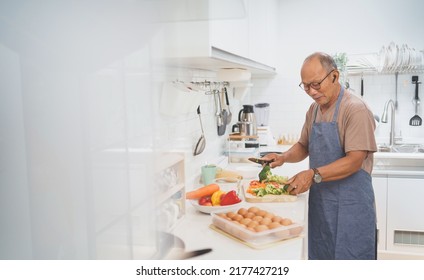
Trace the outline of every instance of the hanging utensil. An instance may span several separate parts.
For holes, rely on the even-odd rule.
[[[225,126],[229,123],[227,123],[228,116],[228,112],[224,107],[223,109],[221,104],[223,97],[224,99],[224,90],[222,89],[221,93],[220,91],[219,99],[220,105],[222,109],[222,112],[223,122]]]
[[[418,115],[417,110],[417,108],[420,103],[420,101],[418,95],[418,85],[422,82],[418,82],[418,76],[413,76],[412,78],[412,82],[415,83],[415,96],[413,100],[413,102],[415,106],[415,114],[410,120],[409,125],[412,126],[421,126],[422,124],[422,118]]]
[[[361,98],[363,98],[364,94],[364,85],[363,76],[361,73],[361,89],[360,90]]]
[[[201,118],[200,105],[199,105],[197,109],[197,115],[198,113],[201,128],[201,132],[202,132],[201,136],[198,141],[196,145],[195,149],[193,153],[194,156],[198,155],[204,151],[206,143],[206,139],[205,139],[203,127]]]
[[[219,95],[219,90],[213,90],[213,92],[212,92],[214,96],[216,108],[217,127],[217,132],[219,136],[221,136],[225,134],[226,125],[223,120],[222,112]]]
[[[224,91],[225,95],[226,103],[228,110],[227,120],[226,124],[230,124],[231,123],[232,115],[230,108],[229,102],[228,95],[226,87],[224,87]]]

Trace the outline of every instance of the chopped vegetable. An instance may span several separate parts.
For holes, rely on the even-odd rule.
[[[269,172],[270,174],[271,170],[271,169],[269,165],[265,165],[262,169],[259,174],[259,181],[262,182],[267,178]]]
[[[257,188],[253,189],[253,194],[254,194],[259,197],[262,197],[269,194],[276,195],[288,194],[287,189],[288,184],[280,188],[280,185],[272,183],[268,183],[264,186],[266,187]]]
[[[255,180],[251,181],[248,190],[247,188],[247,193],[260,197],[262,197],[269,194],[276,195],[289,194],[288,190],[288,186],[290,186],[285,183],[289,180],[287,176],[280,176],[272,173],[269,165],[265,165],[259,174],[259,181]]]

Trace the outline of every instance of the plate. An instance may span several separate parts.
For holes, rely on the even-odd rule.
[[[195,209],[201,212],[209,214],[214,213],[218,213],[228,211],[239,208],[243,203],[243,201],[241,201],[238,203],[230,205],[224,206],[203,206],[198,204],[198,200],[190,200],[190,202]]]

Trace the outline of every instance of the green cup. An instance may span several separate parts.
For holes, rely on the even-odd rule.
[[[216,176],[217,170],[217,166],[215,165],[209,164],[201,167],[201,171],[202,181],[204,185],[207,185],[213,183]]]

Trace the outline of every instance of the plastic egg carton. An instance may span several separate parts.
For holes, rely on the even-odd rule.
[[[300,235],[303,231],[304,227],[304,223],[294,222],[288,217],[281,213],[276,213],[264,207],[259,207],[254,206],[246,208],[240,208],[231,212],[217,213],[212,213],[212,224],[219,229],[241,240],[254,245],[263,245],[280,241],[296,237]],[[255,220],[261,220],[256,216],[261,216],[263,224],[259,221],[257,227],[251,227],[251,222]],[[248,217],[251,208],[259,209],[260,213],[256,212],[252,218]],[[236,214],[240,216],[232,216]],[[265,218],[270,219],[265,221]]]

